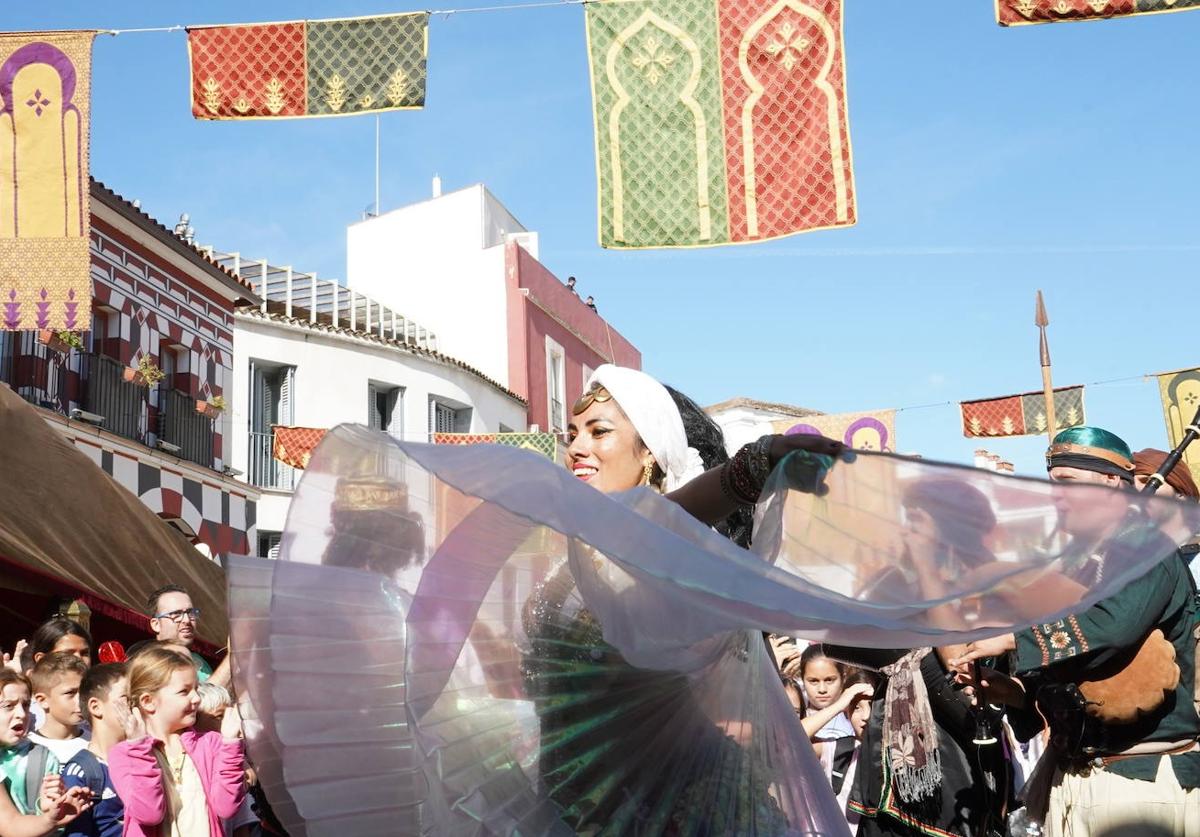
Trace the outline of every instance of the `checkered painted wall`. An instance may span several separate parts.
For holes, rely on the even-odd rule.
[[[256,543],[256,501],[247,495],[214,482],[201,480],[151,459],[141,459],[129,452],[105,445],[92,437],[70,437],[76,446],[125,488],[135,493],[150,510],[163,517],[183,519],[197,534],[200,540],[209,546],[214,555],[252,554],[252,545]]]

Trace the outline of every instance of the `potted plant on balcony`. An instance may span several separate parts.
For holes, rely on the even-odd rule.
[[[61,354],[67,354],[72,348],[82,350],[83,346],[81,335],[76,332],[68,330],[58,330],[44,329],[39,332],[39,342],[46,346],[51,350]]]
[[[207,415],[215,419],[227,408],[227,403],[221,394],[207,400],[199,399],[196,402],[196,412],[203,415]]]
[[[139,385],[151,388],[157,385],[165,377],[165,373],[150,359],[149,355],[143,354],[136,367],[128,367],[123,370],[123,377],[125,381],[134,382]]]

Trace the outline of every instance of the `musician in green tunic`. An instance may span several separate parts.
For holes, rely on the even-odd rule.
[[[1200,720],[1193,702],[1198,604],[1194,585],[1177,552],[1113,596],[1060,621],[973,643],[957,664],[1006,654],[1026,697],[1025,706],[1009,713],[1014,729],[1028,737],[1040,730],[1043,716],[1050,725],[1051,745],[1030,782],[1029,809],[1038,814],[1038,789],[1047,790],[1045,832],[1048,837],[1129,834],[1200,835]],[[1062,529],[1084,541],[1121,519],[1128,529],[1104,555],[1076,555],[1095,574],[1103,574],[1105,561],[1121,549],[1167,549],[1152,542],[1160,536],[1119,513],[1129,502],[1120,492],[1132,490],[1134,467],[1129,447],[1116,435],[1098,428],[1076,427],[1058,433],[1046,456],[1052,481],[1090,483],[1115,488],[1111,499],[1100,495],[1091,506],[1060,508]]]

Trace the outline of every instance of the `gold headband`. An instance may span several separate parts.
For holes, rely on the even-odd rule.
[[[1058,455],[1075,454],[1101,459],[1109,462],[1124,470],[1131,472],[1135,469],[1133,463],[1118,453],[1103,448],[1067,443],[1057,443],[1050,446],[1046,454],[1048,462]]]
[[[575,403],[572,409],[572,414],[576,416],[581,414],[589,408],[594,403],[603,403],[612,400],[612,396],[606,388],[601,385],[596,384]]]

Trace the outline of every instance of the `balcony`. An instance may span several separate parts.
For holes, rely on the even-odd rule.
[[[182,392],[173,390],[160,390],[160,438],[179,446],[181,450],[179,456],[184,459],[208,467],[213,465],[214,420],[195,411],[196,399]]]
[[[274,443],[274,432],[250,432],[248,454],[248,481],[259,488],[292,491],[298,481],[295,469],[276,460],[273,455]]]
[[[81,377],[85,410],[105,417],[104,428],[120,436],[149,445],[146,423],[149,409],[150,389],[123,379],[125,366],[116,360],[102,355],[85,355],[86,374]]]
[[[119,361],[103,355],[73,350],[62,354],[44,346],[33,333],[10,333],[0,335],[0,378],[29,403],[68,417],[73,409],[81,409],[104,417],[103,429],[116,435],[150,447],[158,438],[181,447],[179,457],[205,467],[212,468],[214,432],[212,420],[195,412],[195,400],[183,392],[160,388],[156,391],[124,379],[126,366]],[[151,428],[151,416],[156,417],[155,428]]]

